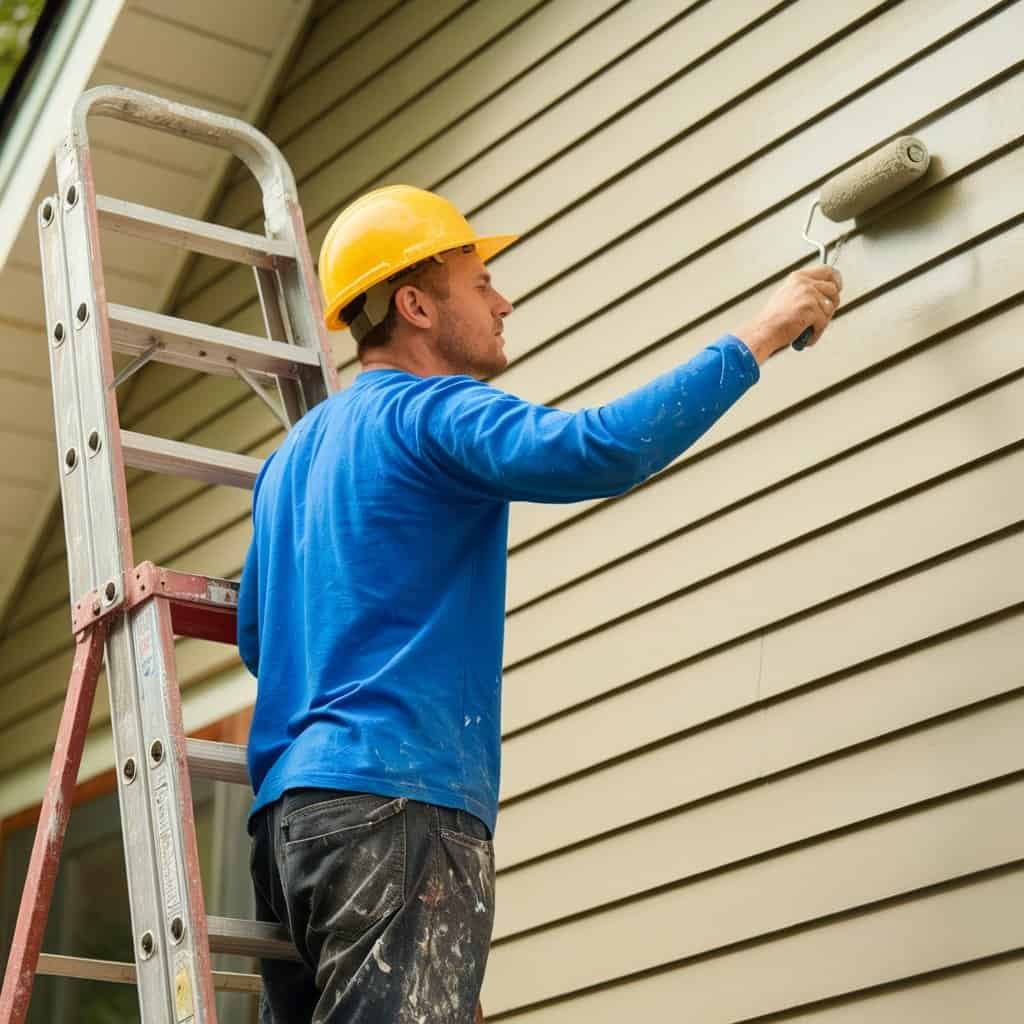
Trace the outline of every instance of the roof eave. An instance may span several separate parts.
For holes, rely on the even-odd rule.
[[[58,142],[66,130],[70,109],[87,84],[125,0],[68,0],[36,58],[35,75],[17,98],[17,105],[0,146],[0,269],[4,266],[11,248],[32,206]]]

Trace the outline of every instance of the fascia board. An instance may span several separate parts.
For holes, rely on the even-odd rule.
[[[123,6],[125,0],[71,0],[58,22],[53,36],[41,57],[38,69],[19,105],[7,137],[0,141],[0,270],[4,266],[12,246],[34,201],[59,141],[67,130],[72,107],[83,91],[101,55],[104,46]]]

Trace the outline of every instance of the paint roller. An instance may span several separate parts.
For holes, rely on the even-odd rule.
[[[902,136],[861,160],[825,183],[810,209],[803,232],[803,238],[818,251],[823,264],[829,264],[826,244],[810,238],[809,234],[815,211],[819,209],[830,221],[841,222],[859,217],[920,178],[927,170],[930,160],[928,149],[920,139],[912,136]],[[808,326],[791,346],[799,351],[805,348],[813,336],[813,328]],[[833,267],[842,243],[841,237],[833,249]]]

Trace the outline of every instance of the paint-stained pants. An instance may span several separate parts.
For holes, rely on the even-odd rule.
[[[299,952],[302,962],[262,961],[263,993],[260,1024],[472,1024],[490,944],[494,907],[494,856],[486,825],[468,813],[407,800],[318,789],[290,791],[256,816],[253,825],[251,865],[258,919],[285,924]]]

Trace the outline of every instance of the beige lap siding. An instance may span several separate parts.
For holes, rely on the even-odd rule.
[[[821,348],[766,364],[761,383],[698,444],[652,481],[618,500],[514,508],[510,559],[497,924],[483,1003],[492,1019],[566,1024],[637,1019],[798,1022],[1015,1020],[1021,997],[1021,883],[1022,687],[1017,654],[1024,613],[1024,388],[1021,209],[1024,3],[986,0],[820,3],[553,0],[348,3],[319,4],[320,24],[298,51],[268,125],[296,167],[314,251],[340,205],[366,188],[396,180],[437,188],[469,211],[480,229],[524,231],[523,240],[493,263],[496,281],[519,306],[508,327],[510,366],[494,383],[526,397],[571,408],[598,405],[668,369],[752,315],[789,271],[812,261],[799,229],[822,181],[901,132],[920,133],[937,157],[931,173],[884,220],[854,232],[842,252],[845,304]],[[68,664],[66,586],[59,539],[51,540],[0,652],[0,771],[34,772],[52,744]],[[249,536],[247,494],[132,473],[130,492],[140,558],[227,575],[239,573]],[[236,382],[162,368],[144,373],[124,409],[134,428],[258,455],[274,450],[280,430]],[[261,329],[248,273],[200,259],[182,289],[181,314],[243,330]],[[234,651],[186,641],[178,645],[187,701],[239,693]],[[224,222],[258,231],[262,219],[250,183],[236,174],[219,209]],[[333,343],[344,381],[355,373],[350,338]],[[818,218],[813,233],[829,239],[845,229]],[[92,718],[98,732],[109,718],[103,696]]]

